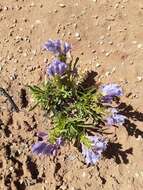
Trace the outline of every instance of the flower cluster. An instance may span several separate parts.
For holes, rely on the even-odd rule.
[[[71,50],[71,45],[66,42],[62,42],[61,40],[49,40],[44,44],[44,49],[50,51],[55,55],[55,59],[47,66],[47,70],[46,74],[49,78],[47,80],[41,88],[37,86],[30,86],[32,93],[33,97],[36,101],[36,105],[41,105],[43,109],[50,113],[53,127],[48,134],[44,132],[38,132],[37,136],[40,137],[40,141],[32,145],[32,152],[39,155],[51,155],[55,156],[61,146],[65,140],[74,140],[78,142],[81,147],[83,157],[84,156],[86,164],[94,165],[98,161],[101,159],[102,154],[106,149],[108,145],[108,141],[100,135],[104,126],[114,126],[121,125],[126,121],[126,117],[118,112],[118,107],[114,108],[112,105],[113,101],[123,95],[123,90],[119,85],[115,84],[107,84],[97,88],[92,87],[91,89],[82,87],[78,80],[78,75],[72,75],[75,70],[77,74],[76,62],[78,61],[67,63],[67,55]],[[93,129],[98,133],[93,136],[89,136],[89,131]],[[86,122],[91,120],[91,124]]]
[[[54,40],[47,40],[49,41],[44,44],[44,49],[45,49],[57,55],[61,55],[59,56],[63,55],[66,55],[71,49],[71,45],[66,42],[62,42],[61,40],[57,40],[53,41]]]

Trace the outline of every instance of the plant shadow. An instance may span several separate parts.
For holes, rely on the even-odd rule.
[[[121,102],[118,107],[119,113],[123,115],[127,118],[124,124],[123,125],[125,128],[128,134],[128,136],[132,136],[136,138],[141,137],[139,138],[143,138],[143,131],[140,130],[137,126],[135,122],[136,121],[138,121],[143,122],[143,113],[140,112],[134,109],[132,105],[128,105],[124,102]],[[122,145],[120,143],[110,142],[109,143],[107,149],[105,153],[105,156],[109,159],[114,158],[117,164],[119,164],[123,162],[124,164],[128,164],[129,162],[128,155],[131,154],[129,155],[133,154],[133,149],[132,147],[126,150],[124,150],[122,149]]]
[[[135,111],[132,105],[127,105],[126,103],[122,102],[118,107],[118,108],[120,111],[120,113],[127,117],[127,118],[124,124],[123,124],[126,129],[129,136],[134,136],[136,138],[140,137],[143,138],[143,131],[141,131],[141,130],[137,128],[137,126],[134,121],[138,121],[143,122],[143,113],[140,112],[136,110]]]
[[[91,72],[87,72],[87,73],[84,77],[82,81],[79,85],[81,87],[83,88],[81,89],[87,89],[92,87],[95,86],[96,82],[95,78],[98,74],[98,73],[94,71],[89,71]]]
[[[129,154],[133,154],[133,148],[131,148],[124,150],[122,149],[122,145],[119,143],[109,142],[105,153],[105,157],[109,159],[113,159],[112,158],[116,160],[114,161],[118,164],[121,164],[123,162],[124,164],[128,164],[129,162],[128,156]]]
[[[132,105],[128,105],[124,102],[120,102],[119,98],[118,100],[117,98],[117,102],[118,106],[117,109],[118,109],[120,114],[124,115],[127,118],[124,124],[123,125],[125,128],[128,134],[128,136],[132,136],[136,138],[141,137],[139,138],[143,138],[143,131],[140,130],[137,126],[135,122],[138,121],[143,122],[143,113],[140,112],[134,109]],[[109,142],[108,145],[105,155],[108,159],[114,158],[117,164],[119,164],[123,162],[124,164],[128,164],[129,162],[128,155],[134,154],[133,153],[133,149],[132,147],[128,149],[124,150],[123,149],[122,144],[121,144],[117,142]],[[83,80],[80,84],[83,90],[91,87],[97,85],[96,82],[95,78],[98,74],[97,72],[91,71],[92,72],[87,72],[87,73]],[[110,133],[106,133],[106,129],[104,132],[104,127],[103,125],[101,126],[98,127],[101,129],[101,132],[96,129],[93,131],[96,133],[108,135],[109,134],[110,136]],[[103,126],[103,129],[102,129],[102,126]],[[91,134],[93,135],[92,132]]]

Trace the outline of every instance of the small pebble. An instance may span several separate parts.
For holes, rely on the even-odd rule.
[[[6,7],[5,5],[3,8],[4,11],[7,11],[8,9],[7,5]]]
[[[138,178],[139,177],[139,173],[135,173],[135,177]]]
[[[99,68],[101,66],[98,62],[96,65],[96,68]]]
[[[137,41],[132,41],[132,44],[137,44]]]
[[[59,188],[62,190],[67,190],[67,185],[63,185]]]
[[[115,7],[115,9],[119,7],[119,3],[116,3],[114,9]]]
[[[46,58],[44,58],[44,63],[48,63],[48,59]]]
[[[116,70],[115,66],[114,68],[113,66],[111,73],[114,73]]]
[[[112,53],[110,52],[108,52],[104,55],[107,57]]]
[[[77,23],[73,23],[75,24],[73,25],[75,30],[77,27]]]
[[[92,53],[96,53],[96,50],[92,50]]]
[[[138,82],[142,81],[143,78],[141,76],[137,76],[137,78]]]
[[[77,31],[75,34],[76,39],[77,38],[81,37],[80,36],[80,35]]]
[[[40,20],[36,20],[35,22],[36,24],[40,24],[42,22]]]
[[[139,141],[143,140],[142,139],[141,135],[139,135],[136,140]]]
[[[71,187],[70,190],[75,190],[75,188],[73,187]]]
[[[34,7],[35,5],[33,1],[30,5],[30,7]]]
[[[65,8],[67,6],[64,4],[60,4],[58,5],[62,8]]]
[[[10,167],[9,170],[12,171],[15,169],[12,167]]]
[[[105,76],[107,76],[111,75],[111,71],[110,73],[109,71],[105,73]]]
[[[99,44],[102,45],[105,43],[102,41],[100,41]]]
[[[17,78],[17,74],[14,73],[10,75],[10,80],[15,80]]]
[[[141,49],[143,46],[143,44],[138,44],[137,47],[139,49]]]
[[[105,38],[105,36],[103,35],[99,37],[101,38],[99,39],[104,40]]]
[[[109,31],[111,30],[111,26],[109,25],[107,28],[108,32]]]
[[[0,64],[0,70],[1,72],[3,68]]]
[[[86,177],[86,172],[83,172],[82,175],[82,177]]]

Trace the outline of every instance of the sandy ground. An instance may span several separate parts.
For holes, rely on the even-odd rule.
[[[143,190],[143,128],[142,124],[143,118],[143,100],[142,102],[143,93],[143,0],[38,0],[0,0],[0,86],[9,92],[20,109],[20,113],[15,113],[11,108],[9,103],[4,96],[0,96],[0,190],[58,190]],[[28,84],[39,84],[43,78],[44,66],[50,57],[42,48],[43,43],[50,38],[55,39],[63,39],[73,44],[73,55],[80,57],[79,68],[82,73],[92,70],[98,72],[97,79],[103,82],[115,82],[123,86],[125,95],[121,100],[126,103],[125,114],[129,117],[131,122],[123,127],[120,127],[113,136],[115,142],[111,145],[109,153],[95,166],[87,167],[83,162],[83,158],[74,146],[68,145],[63,148],[56,159],[33,156],[30,149],[31,145],[37,138],[35,134],[37,130],[41,129],[45,130],[49,124],[43,112],[38,108],[31,112],[28,111],[32,103],[30,97],[27,87]]]

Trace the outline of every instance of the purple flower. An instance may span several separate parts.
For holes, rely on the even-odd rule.
[[[115,97],[119,97],[123,95],[123,91],[121,87],[119,85],[115,84],[107,84],[109,85],[105,85],[101,86],[101,91],[103,95],[103,101],[108,103],[109,102],[110,103],[113,99]]]
[[[91,142],[91,148],[86,147],[82,142],[82,153],[85,158],[86,163],[89,164],[94,165],[101,157],[103,150],[104,152],[107,146],[107,143],[103,138],[95,136],[88,136],[88,137]]]
[[[62,138],[58,138],[55,144],[51,144],[47,142],[41,141],[38,142],[33,145],[32,146],[32,152],[36,154],[44,155],[48,155],[48,156],[52,155],[54,156],[56,155],[59,148],[60,148],[60,144],[61,146],[63,142],[61,139]]]
[[[55,54],[61,54],[62,50],[61,49],[61,41],[59,40],[54,40],[56,41],[51,40],[47,40],[49,41],[44,44],[44,49],[45,49],[54,53]]]
[[[49,66],[47,70],[47,72],[49,76],[62,75],[64,74],[67,68],[67,65],[65,63],[58,60],[54,60]]]
[[[66,53],[68,53],[71,49],[71,45],[66,42],[62,42],[61,40],[57,40],[53,41],[54,40],[47,40],[49,41],[44,44],[44,49],[45,49],[55,54],[60,55],[66,55]]]
[[[63,54],[64,54],[68,53],[71,49],[71,45],[66,42],[64,42],[63,45],[64,49],[63,50]]]
[[[112,115],[107,118],[106,120],[108,125],[122,125],[125,121],[126,117],[120,114],[119,115],[116,109],[112,109],[111,113],[112,111]]]

